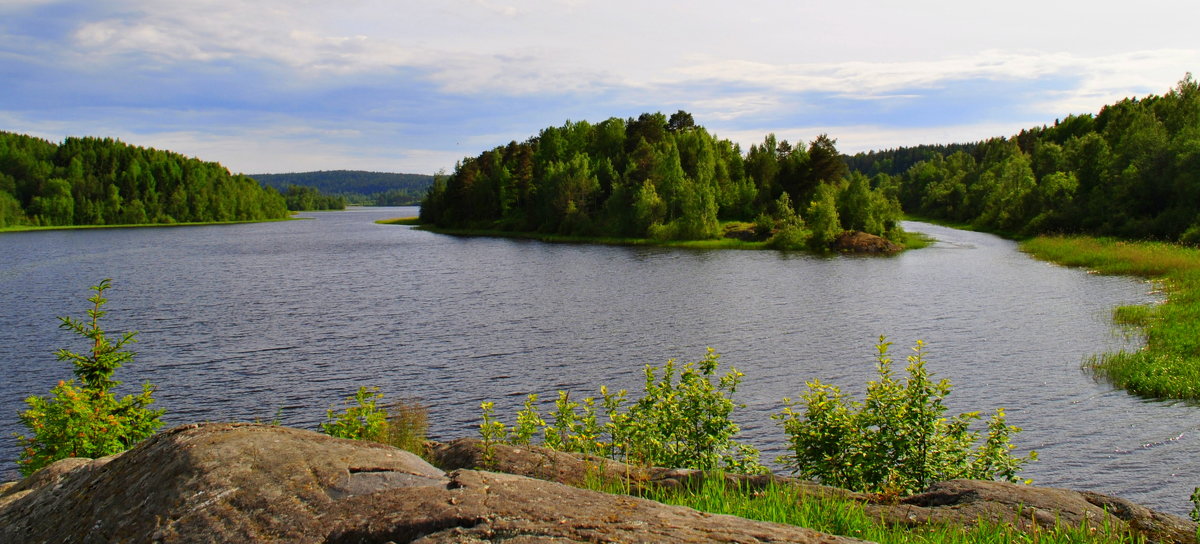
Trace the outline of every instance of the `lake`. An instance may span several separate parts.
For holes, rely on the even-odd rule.
[[[710,345],[747,376],[739,392],[742,439],[764,449],[764,461],[782,453],[785,436],[769,415],[779,412],[782,397],[799,397],[814,378],[859,395],[874,373],[874,343],[887,334],[900,361],[918,338],[927,342],[927,367],[955,385],[947,402],[952,412],[1007,410],[1009,422],[1026,429],[1013,439],[1022,452],[1036,448],[1041,458],[1022,474],[1040,485],[1074,488],[1116,495],[1185,516],[1192,488],[1200,483],[1200,409],[1190,404],[1141,400],[1093,379],[1080,368],[1085,356],[1129,344],[1108,318],[1114,305],[1156,302],[1149,284],[1132,278],[1106,277],[1035,261],[1002,238],[919,223],[904,224],[939,240],[933,246],[892,257],[819,257],[770,251],[701,250],[556,244],[507,239],[454,237],[372,222],[377,219],[417,214],[415,208],[367,208],[301,215],[309,220],[220,226],[25,232],[0,235],[0,415],[0,477],[15,478],[17,415],[27,394],[44,394],[71,370],[52,355],[60,347],[84,352],[84,342],[57,327],[56,316],[83,317],[90,285],[111,276],[106,331],[139,330],[136,361],[116,374],[128,391],[150,380],[169,425],[199,421],[262,420],[315,429],[327,410],[363,385],[378,386],[391,397],[417,397],[429,406],[432,438],[446,439],[477,434],[480,401],[492,400],[508,422],[530,391],[549,399],[559,388],[594,396],[601,385],[640,391],[643,364],[699,360]]]

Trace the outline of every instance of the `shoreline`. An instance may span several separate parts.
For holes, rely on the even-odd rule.
[[[701,240],[657,240],[649,238],[597,237],[575,236],[519,231],[505,231],[493,229],[475,229],[441,228],[421,223],[416,216],[376,220],[375,224],[412,226],[420,230],[453,236],[476,237],[491,237],[534,240],[549,243],[584,244],[636,247],[660,247],[715,250],[764,250],[787,251],[820,255],[836,255],[844,253],[835,251],[824,253],[796,250],[779,250],[768,246],[766,241],[748,241],[732,238],[724,238]],[[910,250],[924,248],[931,244],[933,239],[919,233],[907,232],[901,251],[895,254]]]
[[[269,219],[225,221],[203,222],[155,223],[133,224],[95,225],[67,225],[45,226],[13,226],[0,228],[0,234],[22,232],[69,230],[112,229],[122,229],[164,227],[212,226],[279,222],[297,220],[305,220],[309,218],[300,218],[289,215],[290,217]]]

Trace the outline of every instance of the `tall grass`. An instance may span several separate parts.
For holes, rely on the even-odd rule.
[[[1158,283],[1168,296],[1166,303],[1155,306],[1124,306],[1114,309],[1113,318],[1116,323],[1138,327],[1147,341],[1143,350],[1099,354],[1089,358],[1086,366],[1115,385],[1138,395],[1156,398],[1200,400],[1200,249],[1159,242],[1136,242],[1076,236],[1066,237],[1036,237],[1021,244],[1022,249],[1037,258],[1070,266],[1084,267],[1101,274],[1138,276],[1148,278]]]
[[[416,398],[402,398],[384,406],[387,416],[384,432],[385,443],[394,447],[415,453],[423,457],[427,457],[426,445],[428,426],[428,408]]]
[[[1100,527],[1056,525],[1052,528],[1044,528],[1016,519],[1009,523],[980,520],[971,525],[921,524],[912,527],[890,526],[868,514],[860,503],[846,499],[805,495],[796,487],[771,482],[764,489],[733,482],[719,476],[704,479],[704,483],[694,489],[653,487],[637,493],[626,483],[589,479],[587,487],[609,493],[634,494],[663,503],[687,507],[706,512],[732,515],[749,519],[793,525],[827,533],[878,542],[883,544],[902,543],[1019,543],[1038,542],[1048,544],[1132,542],[1144,542],[1144,538],[1123,533],[1106,524]],[[1027,525],[1029,529],[1021,530],[1018,525]]]

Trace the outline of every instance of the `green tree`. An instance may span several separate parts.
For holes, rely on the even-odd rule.
[[[153,385],[145,383],[140,394],[126,396],[117,401],[111,390],[121,383],[113,379],[114,372],[124,364],[132,362],[134,354],[124,349],[126,345],[135,341],[136,332],[128,332],[111,342],[98,322],[106,313],[102,308],[107,301],[103,296],[112,279],[105,279],[91,288],[95,292],[88,300],[93,306],[87,312],[87,320],[60,317],[60,326],[86,338],[92,350],[82,354],[63,349],[56,352],[57,360],[73,363],[76,379],[59,382],[47,397],[31,396],[25,400],[29,408],[19,415],[20,422],[31,432],[30,436],[16,435],[24,447],[18,460],[21,473],[27,475],[55,461],[69,457],[83,457],[96,458],[118,453],[151,436],[162,424],[160,417],[164,411],[147,408],[153,403]]]
[[[821,184],[817,190],[816,199],[812,201],[807,211],[807,221],[811,235],[809,239],[810,247],[819,251],[828,251],[832,243],[842,231],[836,203],[836,194],[837,190],[834,186],[827,184]]]

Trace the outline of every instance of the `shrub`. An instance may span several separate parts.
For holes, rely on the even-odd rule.
[[[951,391],[948,380],[932,381],[923,360],[923,343],[919,341],[907,361],[908,377],[903,383],[892,376],[892,360],[886,355],[890,344],[881,336],[877,349],[878,380],[869,382],[864,402],[849,401],[837,387],[812,381],[800,404],[784,398],[786,406],[775,418],[781,422],[789,438],[790,455],[781,456],[778,460],[798,475],[829,485],[860,491],[893,494],[907,494],[925,489],[932,483],[956,478],[1017,480],[1016,473],[1024,463],[1036,459],[1035,451],[1023,458],[1012,457],[1010,437],[1021,429],[1006,424],[1003,410],[997,410],[987,425],[987,437],[975,448],[980,432],[970,430],[971,423],[979,419],[978,412],[968,412],[946,419],[944,399]]]
[[[22,475],[28,475],[53,462],[68,457],[83,457],[96,458],[121,452],[150,436],[163,424],[160,420],[163,410],[150,409],[154,387],[147,382],[139,395],[127,395],[118,401],[110,390],[121,383],[113,379],[113,373],[124,364],[132,362],[134,354],[124,349],[126,345],[136,341],[136,332],[127,332],[114,342],[109,340],[98,321],[107,313],[102,309],[107,300],[102,295],[110,287],[111,279],[105,279],[90,288],[95,292],[88,300],[94,305],[87,312],[87,319],[82,321],[60,316],[60,327],[74,332],[87,339],[92,351],[81,354],[62,349],[56,352],[58,360],[72,362],[77,380],[60,381],[47,397],[31,396],[25,400],[29,408],[19,415],[20,422],[32,432],[31,436],[16,435],[24,447],[17,462]]]
[[[332,408],[327,410],[327,422],[320,424],[320,430],[326,434],[338,438],[373,441],[383,443],[386,439],[387,412],[376,404],[384,397],[376,387],[360,387],[354,395],[346,398],[347,405],[340,414]]]
[[[427,408],[416,399],[404,398],[385,405],[379,405],[385,396],[375,387],[360,387],[354,395],[346,398],[346,406],[340,413],[331,408],[327,410],[327,422],[320,424],[320,430],[328,435],[340,438],[371,441],[389,445],[424,456],[427,428]]]
[[[538,395],[530,395],[516,417],[518,423],[510,429],[492,417],[492,403],[483,403],[484,415],[481,429],[486,459],[492,444],[501,441],[525,445],[540,431],[543,436],[543,445],[552,449],[598,455],[641,465],[710,470],[719,468],[736,472],[762,472],[757,449],[733,440],[741,428],[731,420],[732,411],[739,406],[732,398],[743,376],[735,368],[713,382],[720,357],[710,348],[703,360],[678,367],[673,359],[660,368],[645,366],[645,391],[641,399],[625,409],[627,391],[610,392],[607,387],[601,387],[599,399],[591,397],[575,402],[566,391],[559,391],[550,423],[541,417],[537,407]],[[601,424],[597,411],[602,411],[608,420]]]

